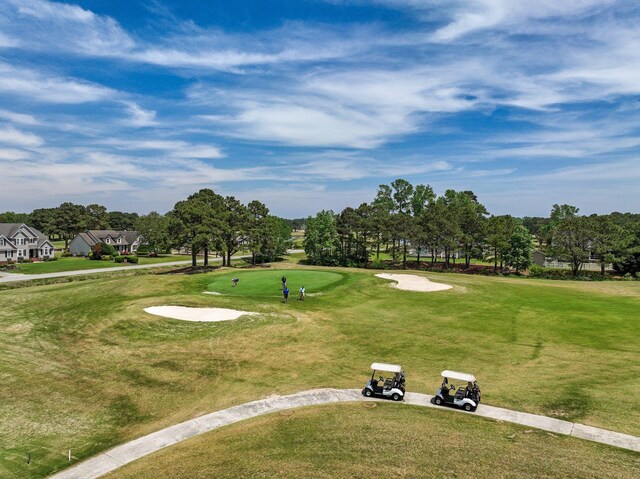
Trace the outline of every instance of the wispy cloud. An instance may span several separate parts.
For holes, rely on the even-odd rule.
[[[0,91],[17,95],[45,103],[60,103],[73,104],[98,101],[116,97],[118,93],[112,89],[90,82],[48,74],[28,68],[16,67],[9,64],[0,62]]]
[[[12,127],[6,127],[4,128],[0,128],[0,144],[4,143],[5,144],[29,147],[35,147],[43,144],[43,139],[34,134],[20,131]]]

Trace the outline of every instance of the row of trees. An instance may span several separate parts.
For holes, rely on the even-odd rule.
[[[578,274],[585,261],[598,258],[604,275],[605,265],[612,263],[622,272],[638,273],[637,264],[640,260],[640,215],[622,214],[579,216],[577,208],[567,205],[554,205],[549,218],[527,218],[519,219],[509,215],[490,215],[473,192],[449,190],[439,197],[428,184],[414,186],[404,179],[397,179],[389,185],[380,185],[374,200],[356,208],[348,207],[338,214],[331,211],[323,211],[307,219],[304,243],[309,262],[313,264],[363,266],[367,264],[372,254],[379,259],[381,247],[390,252],[394,262],[401,255],[403,267],[407,267],[407,254],[410,249],[414,251],[419,264],[424,253],[429,253],[432,264],[440,254],[448,267],[459,254],[464,260],[464,266],[469,267],[472,258],[491,260],[495,270],[510,267],[520,271],[530,267],[534,236],[540,250],[549,257],[571,263],[573,275]]]
[[[578,274],[586,261],[596,261],[600,264],[601,274],[605,274],[606,265],[612,264],[615,269],[622,273],[638,274],[640,259],[640,215],[613,213],[609,215],[595,215],[585,216],[579,215],[579,209],[569,205],[554,205],[549,218],[542,221],[536,221],[537,231],[541,249],[549,256],[570,263],[574,277]]]
[[[256,200],[245,205],[232,196],[222,197],[210,189],[202,189],[185,200],[177,202],[173,209],[165,215],[153,212],[138,219],[136,227],[143,237],[146,244],[151,250],[164,250],[172,247],[190,249],[192,256],[192,265],[196,266],[196,255],[200,252],[204,253],[204,264],[208,266],[208,257],[210,253],[218,253],[223,259],[223,265],[231,265],[231,256],[243,248],[249,249],[252,256],[252,265],[258,262],[274,260],[285,253],[290,244],[291,228],[286,220],[269,214],[269,209],[262,203]]]
[[[490,216],[473,192],[448,190],[441,196],[437,196],[429,185],[414,186],[405,179],[397,179],[389,185],[380,185],[377,194],[371,203],[363,203],[357,208],[348,207],[338,214],[328,211],[322,211],[312,218],[307,218],[304,245],[309,261],[314,264],[337,264],[357,266],[366,266],[372,253],[379,259],[381,247],[390,252],[394,261],[401,255],[403,267],[407,267],[407,257],[410,249],[414,250],[419,264],[425,252],[429,254],[432,264],[438,255],[442,255],[447,266],[460,254],[468,268],[473,257],[484,257],[488,247],[492,251],[496,269],[505,265],[512,266],[519,270],[528,266],[532,242],[527,230],[512,216]]]

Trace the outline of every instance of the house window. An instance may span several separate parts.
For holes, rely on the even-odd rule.
[[[110,244],[110,239],[108,238],[106,238],[105,242],[106,244]]]
[[[0,246],[5,246],[5,241],[4,239],[0,239]]]
[[[117,242],[119,245],[122,241],[122,239],[120,238],[119,239],[118,237]]]

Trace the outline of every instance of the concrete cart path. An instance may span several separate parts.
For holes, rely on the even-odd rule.
[[[300,407],[333,403],[367,401],[381,401],[363,397],[360,390],[318,389],[285,396],[279,396],[251,402],[212,413],[164,429],[121,445],[51,476],[50,479],[91,479],[100,477],[128,463],[164,448],[206,432],[247,419],[278,411]],[[613,446],[640,452],[640,438],[632,436],[537,415],[519,412],[480,404],[475,413],[467,413],[461,410],[436,406],[431,403],[433,396],[416,393],[406,393],[404,404],[438,408],[444,411],[451,411],[520,424],[558,434],[569,435]]]
[[[105,273],[116,271],[125,271],[137,269],[154,268],[166,266],[191,265],[191,260],[185,260],[183,261],[178,261],[140,265],[136,265],[79,270],[59,272],[35,274],[0,273],[0,283],[27,281],[39,279],[55,278],[90,274]],[[219,258],[214,259],[210,259],[210,262],[214,261]]]

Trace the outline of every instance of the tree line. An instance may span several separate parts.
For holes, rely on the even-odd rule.
[[[304,247],[310,264],[364,267],[379,260],[381,249],[389,253],[394,263],[401,259],[403,268],[407,267],[408,251],[413,253],[418,267],[425,254],[433,265],[440,256],[447,268],[460,256],[463,267],[469,268],[472,259],[492,261],[494,271],[511,268],[517,272],[527,269],[531,264],[531,254],[535,246],[548,257],[569,262],[574,276],[578,275],[584,263],[595,258],[600,262],[603,275],[605,265],[612,263],[619,272],[637,274],[640,260],[640,215],[614,213],[607,215],[580,216],[578,208],[568,205],[554,205],[549,218],[517,218],[510,215],[491,215],[472,191],[457,191],[450,189],[439,197],[429,185],[413,185],[405,179],[397,179],[389,185],[380,185],[371,203],[363,203],[356,208],[348,207],[337,213],[324,210],[306,220]]]

